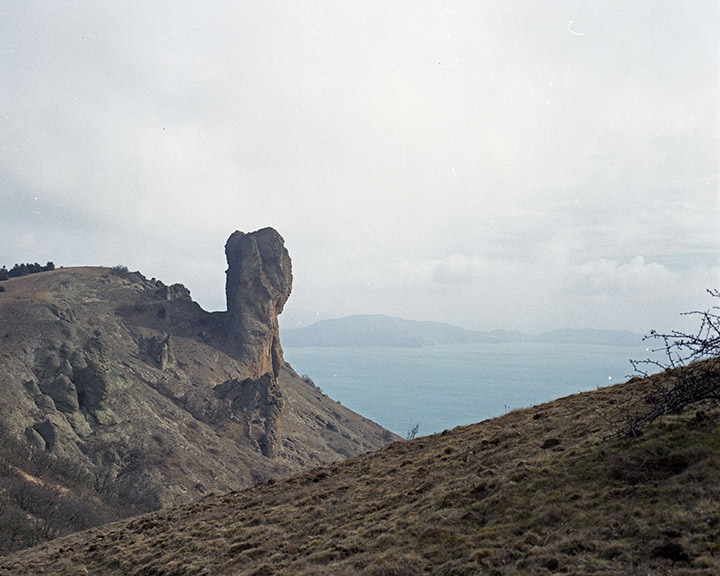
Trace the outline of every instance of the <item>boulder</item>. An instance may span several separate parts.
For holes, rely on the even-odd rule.
[[[40,387],[43,393],[49,396],[53,400],[57,410],[67,413],[71,413],[79,410],[79,403],[77,391],[75,384],[66,375],[61,373],[55,379],[42,381]]]

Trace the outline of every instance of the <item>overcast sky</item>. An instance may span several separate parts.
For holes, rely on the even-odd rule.
[[[380,313],[413,319],[446,321],[470,328],[540,330],[567,327],[617,328],[644,332],[685,326],[681,312],[713,304],[703,291],[720,286],[719,100],[720,9],[718,1],[595,2],[419,1],[145,2],[89,1],[13,1],[0,3],[0,264],[52,260],[58,265],[123,265],[168,283],[183,282],[206,310],[224,310],[224,243],[233,230],[251,231],[270,225],[282,233],[293,261],[294,289],[280,322],[287,327],[358,313]]]

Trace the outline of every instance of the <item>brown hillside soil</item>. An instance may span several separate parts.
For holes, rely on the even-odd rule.
[[[269,481],[243,491],[208,497],[195,503],[160,511],[55,541],[1,560],[0,574],[209,575],[327,575],[498,574],[713,575],[720,574],[720,432],[717,408],[708,407],[653,423],[640,438],[601,441],[614,430],[606,418],[621,415],[632,395],[641,393],[648,382],[636,381],[574,396],[431,437],[395,443],[382,450],[308,472],[291,479]]]

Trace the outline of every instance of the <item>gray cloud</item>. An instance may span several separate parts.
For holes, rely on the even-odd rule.
[[[296,287],[282,319],[289,324],[365,311],[456,322],[469,327],[543,328],[586,325],[644,330],[679,319],[677,314],[703,302],[703,289],[718,285],[720,264],[718,169],[718,6],[715,2],[593,3],[361,2],[197,2],[188,0],[165,4],[93,2],[7,4],[0,7],[0,224],[7,233],[0,252],[3,262],[52,259],[60,264],[124,264],[169,282],[183,281],[207,309],[224,307],[224,241],[231,232],[273,225],[284,235],[295,265]]]

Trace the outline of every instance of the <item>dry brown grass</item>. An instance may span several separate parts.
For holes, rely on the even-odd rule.
[[[630,394],[642,391],[642,381],[577,395],[435,436],[395,443],[385,449],[281,481],[270,481],[244,491],[210,497],[182,507],[154,513],[56,541],[0,561],[0,574],[215,575],[287,575],[536,574],[678,574],[708,575],[720,573],[720,432],[717,409],[705,406],[703,414],[688,413],[653,423],[640,439],[601,441],[611,431],[606,416],[616,414],[628,403]]]

